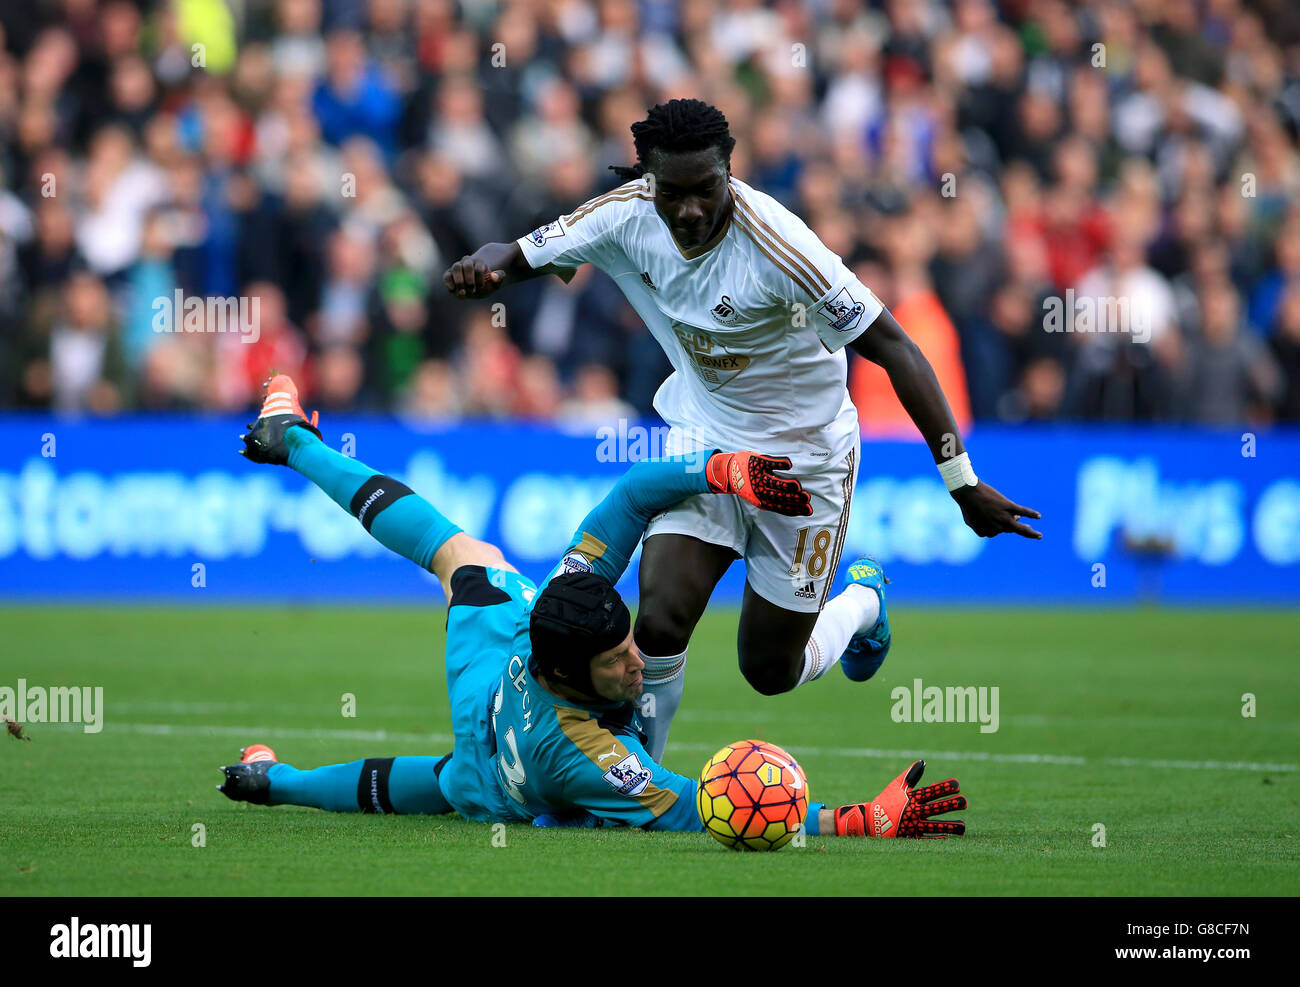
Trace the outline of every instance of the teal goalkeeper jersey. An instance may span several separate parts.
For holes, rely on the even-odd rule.
[[[639,710],[635,703],[577,704],[559,698],[541,686],[528,670],[531,647],[528,630],[531,608],[540,589],[531,589],[521,577],[509,574],[521,582],[509,596],[520,607],[509,661],[489,700],[487,752],[504,807],[516,818],[531,819],[544,814],[589,813],[606,823],[662,830],[698,831],[702,828],[695,807],[696,781],[659,766],[647,753]],[[614,583],[622,576],[650,518],[687,497],[708,492],[702,457],[647,461],[635,464],[578,528],[564,557],[542,584],[562,572],[593,571]]]
[[[491,702],[492,735],[495,741],[492,759],[498,785],[513,814],[528,820],[544,814],[579,814],[585,811],[609,824],[643,827],[660,830],[697,831],[702,828],[695,807],[696,781],[672,772],[652,760],[646,751],[637,707],[630,702],[602,707],[578,705],[554,696],[528,673],[525,655],[512,655],[510,669],[502,678]]]

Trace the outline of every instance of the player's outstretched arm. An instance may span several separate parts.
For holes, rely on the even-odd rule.
[[[579,552],[592,563],[597,573],[615,583],[621,576],[649,521],[662,511],[691,496],[708,493],[737,495],[762,509],[793,516],[806,516],[811,513],[809,496],[797,479],[779,476],[778,471],[789,469],[790,461],[747,452],[728,453],[711,451],[681,457],[641,461],[631,466],[605,498],[586,517],[573,536],[569,552]]]
[[[916,789],[926,764],[919,759],[896,778],[873,800],[832,809],[820,807],[816,815],[817,835],[809,825],[810,835],[935,839],[964,835],[965,823],[959,820],[938,820],[931,817],[968,808],[966,798],[958,794],[961,788],[955,778]],[[810,806],[810,824],[813,817]]]
[[[535,817],[533,824],[540,827],[587,828],[624,826],[659,831],[700,832],[704,828],[695,809],[697,781],[669,770],[654,760],[631,730],[617,728],[591,714],[565,711],[558,720],[565,739],[548,747],[548,763],[545,768],[552,776],[553,808]]]
[[[662,831],[699,832],[703,827],[694,808],[697,781],[671,772],[654,762],[639,744],[629,740],[626,745],[610,736],[604,763],[586,765],[568,774],[567,807],[536,817],[533,824],[540,827],[581,828],[627,825]],[[925,767],[924,760],[914,762],[871,801],[830,808],[819,802],[810,803],[806,826],[808,835],[891,838],[942,839],[966,834],[962,820],[941,820],[934,817],[969,807],[955,777],[916,789]]]
[[[455,297],[470,299],[486,297],[504,285],[552,272],[568,283],[582,265],[589,263],[609,272],[611,263],[622,254],[618,239],[619,226],[648,194],[643,181],[622,186],[619,195],[604,193],[584,203],[575,210],[509,243],[489,243],[452,265],[444,275],[444,286]]]
[[[1006,532],[1033,539],[1041,538],[1041,534],[1019,519],[1041,517],[1039,511],[1013,503],[990,485],[979,481],[972,470],[952,412],[929,362],[886,308],[870,327],[849,344],[855,352],[883,368],[888,375],[896,395],[927,443],[954,499],[961,509],[965,523],[981,537],[990,537]]]
[[[487,243],[473,253],[452,264],[444,274],[444,285],[451,294],[460,298],[473,299],[484,298],[506,284],[529,279],[541,275],[545,271],[530,267],[517,242]]]

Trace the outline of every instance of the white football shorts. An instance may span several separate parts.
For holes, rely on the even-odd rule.
[[[811,499],[813,515],[805,517],[787,517],[757,508],[740,497],[708,494],[694,496],[653,517],[644,537],[660,534],[680,534],[732,549],[745,560],[748,582],[760,596],[777,606],[795,612],[818,613],[830,597],[848,527],[860,449],[859,443],[836,463],[816,472],[789,473],[800,480]]]

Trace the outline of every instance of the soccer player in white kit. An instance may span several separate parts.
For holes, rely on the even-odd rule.
[[[1041,515],[1011,502],[975,477],[946,400],[929,363],[871,291],[794,215],[767,195],[730,176],[730,153],[735,144],[721,111],[698,100],[673,100],[650,109],[647,119],[632,126],[639,163],[616,173],[631,180],[512,243],[490,243],[450,267],[443,282],[456,297],[484,298],[504,284],[552,272],[568,280],[587,262],[612,276],[665,351],[675,370],[655,394],[654,407],[670,427],[666,456],[716,448],[747,448],[792,459],[792,471],[812,497],[813,517],[789,518],[753,510],[736,498],[693,497],[658,516],[647,529],[640,569],[640,608],[633,634],[646,665],[643,705],[654,755],[660,758],[681,693],[688,640],[718,580],[738,557],[745,558],[747,579],[738,632],[739,668],[753,687],[765,695],[779,694],[821,676],[843,656],[845,673],[858,680],[872,675],[889,643],[878,567],[853,565],[846,591],[828,601],[845,537],[860,455],[859,418],[847,390],[846,345],[885,369],[901,402],[927,442],[967,524],[982,537],[1011,531],[1033,539],[1041,536],[1018,519]],[[874,631],[876,659],[865,671],[850,667],[855,650]]]

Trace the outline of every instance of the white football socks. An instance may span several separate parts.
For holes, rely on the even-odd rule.
[[[645,664],[643,672],[643,691],[640,701],[640,710],[648,740],[646,747],[654,761],[661,763],[667,743],[671,722],[680,705],[684,687],[684,672],[686,653],[685,649],[681,654],[663,657],[653,657],[643,653],[641,657]]]
[[[874,588],[855,583],[847,586],[843,592],[828,602],[821,612],[804,651],[804,665],[796,687],[822,677],[842,656],[852,637],[860,632],[869,630],[880,617],[880,596]]]

